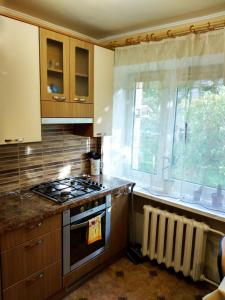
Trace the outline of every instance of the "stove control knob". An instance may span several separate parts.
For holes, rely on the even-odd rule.
[[[103,188],[103,184],[98,185],[102,188]]]
[[[93,183],[97,186],[98,186],[98,182]]]
[[[80,207],[80,211],[82,214],[85,210],[85,207],[83,206]]]

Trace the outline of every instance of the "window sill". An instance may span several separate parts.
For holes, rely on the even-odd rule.
[[[181,201],[181,200],[163,196],[158,196],[154,195],[147,191],[137,186],[135,186],[134,190],[134,194],[141,197],[145,198],[168,205],[185,210],[191,212],[201,215],[206,217],[224,222],[225,222],[225,213],[224,213],[217,211],[210,210],[197,204],[192,204]]]

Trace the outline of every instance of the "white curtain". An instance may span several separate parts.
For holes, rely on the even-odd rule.
[[[202,34],[194,34],[183,37],[119,48],[115,52],[113,126],[113,135],[104,139],[104,173],[133,180],[139,186],[154,194],[165,195],[221,211],[225,211],[224,189],[225,185],[225,89],[224,85],[225,55],[225,30],[216,31]]]

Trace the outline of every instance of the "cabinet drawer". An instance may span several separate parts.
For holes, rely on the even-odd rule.
[[[61,230],[59,229],[55,231],[39,237],[2,253],[2,270],[4,270],[2,276],[2,280],[3,288],[6,288],[13,284],[50,265],[61,259]]]
[[[8,250],[6,249],[12,248],[27,241],[31,240],[41,235],[43,235],[54,230],[58,228],[61,228],[61,215],[55,215],[57,216],[50,217],[43,220],[34,225],[27,226],[26,228],[23,228],[16,230],[11,231],[5,234],[1,237],[1,251]]]
[[[41,300],[46,299],[61,289],[62,284],[61,269],[61,260],[55,264],[41,271],[36,273],[22,281],[8,288],[3,290],[3,300]]]

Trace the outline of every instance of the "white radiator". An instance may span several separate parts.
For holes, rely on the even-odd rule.
[[[172,213],[146,205],[144,207],[144,224],[142,248],[142,252],[143,256],[149,256],[150,259],[156,259],[158,263],[165,263],[166,268],[173,267],[177,273],[179,271],[183,272],[184,276],[191,276],[194,281],[204,279],[203,271],[207,233],[210,229],[210,227],[203,223]]]

